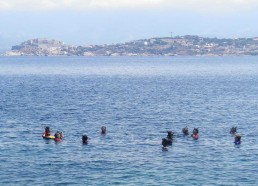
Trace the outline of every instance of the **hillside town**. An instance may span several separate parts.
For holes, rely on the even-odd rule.
[[[23,42],[19,45],[13,46],[11,50],[4,53],[4,56],[231,56],[254,55],[258,55],[258,38],[243,38],[227,39],[209,38],[189,35],[185,36],[168,37],[145,39],[122,43],[107,45],[98,45],[80,46],[68,45],[61,41],[44,39],[34,39]]]

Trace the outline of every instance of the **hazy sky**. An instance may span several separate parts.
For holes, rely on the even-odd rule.
[[[43,38],[57,39],[69,44],[79,44],[84,45],[93,44],[116,43],[145,38],[170,36],[171,32],[175,35],[187,35],[185,34],[213,37],[253,37],[258,36],[258,0],[0,0],[0,48],[6,48],[25,40],[38,37]]]

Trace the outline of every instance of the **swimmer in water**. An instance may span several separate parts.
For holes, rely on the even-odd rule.
[[[45,130],[44,135],[46,136],[50,136],[51,134],[50,128],[48,127],[49,126],[45,127]]]
[[[237,130],[237,127],[232,127],[230,130],[230,134],[236,134]]]
[[[194,128],[193,130],[193,134],[191,136],[193,139],[198,140],[199,136],[199,132],[198,128]]]
[[[163,138],[162,141],[162,149],[165,151],[169,150],[168,149],[168,144],[169,146],[168,139],[167,138]]]
[[[106,134],[106,128],[107,127],[103,126],[101,128],[101,134],[104,135]]]
[[[83,135],[82,138],[82,142],[83,144],[87,144],[88,143],[88,139],[87,135]]]
[[[168,145],[172,145],[174,134],[172,130],[171,131],[167,131],[168,135],[167,133],[167,138],[165,138],[167,141]]]
[[[189,135],[188,127],[186,127],[182,129],[182,133],[186,136]]]
[[[174,136],[174,134],[172,130],[166,132],[169,134],[167,134],[167,138],[172,140]]]
[[[55,141],[62,141],[61,135],[59,131],[58,130],[55,134]]]
[[[234,140],[235,145],[240,145],[241,143],[241,135],[237,134],[235,136],[235,142]]]
[[[63,132],[60,132],[60,139],[63,139],[64,137],[64,136]]]

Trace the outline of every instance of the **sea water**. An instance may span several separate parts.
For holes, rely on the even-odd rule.
[[[257,142],[258,124],[258,57],[253,57],[0,57],[0,185],[258,185],[258,146]],[[57,143],[53,140],[45,140],[41,137],[46,126],[50,127],[53,135],[57,130],[64,132],[65,136],[63,142]],[[167,136],[167,130],[173,130],[175,134],[173,145],[169,147],[167,151],[162,151],[161,144],[161,139]],[[199,140],[193,140],[189,137],[183,136],[181,130],[186,126],[191,130],[198,126],[200,134]],[[240,146],[234,146],[234,138],[229,132],[232,126],[237,126],[239,132],[242,136],[242,142]],[[88,134],[89,142],[86,146],[81,143],[82,134]],[[101,126],[107,126],[107,133],[104,137],[100,132]]]

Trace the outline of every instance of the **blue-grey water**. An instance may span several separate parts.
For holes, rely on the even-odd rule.
[[[252,57],[104,57],[82,58],[78,57],[0,57],[0,185],[242,185],[258,185],[258,147],[257,143],[258,123],[258,57]],[[41,136],[46,126],[50,126],[53,133],[58,130],[65,132],[65,139],[60,143],[56,143],[52,140],[44,140]],[[173,145],[169,147],[168,151],[162,151],[161,140],[170,128],[175,132],[175,139]],[[195,127],[199,127],[200,135],[199,140],[195,141],[188,137],[183,137],[180,130],[186,126],[191,130]],[[238,146],[233,145],[234,137],[228,133],[232,126],[238,127],[238,131],[242,136],[242,144]],[[88,145],[82,145],[81,140],[82,134],[87,134],[90,139]],[[99,130],[103,124],[107,127],[107,136],[101,136]]]

